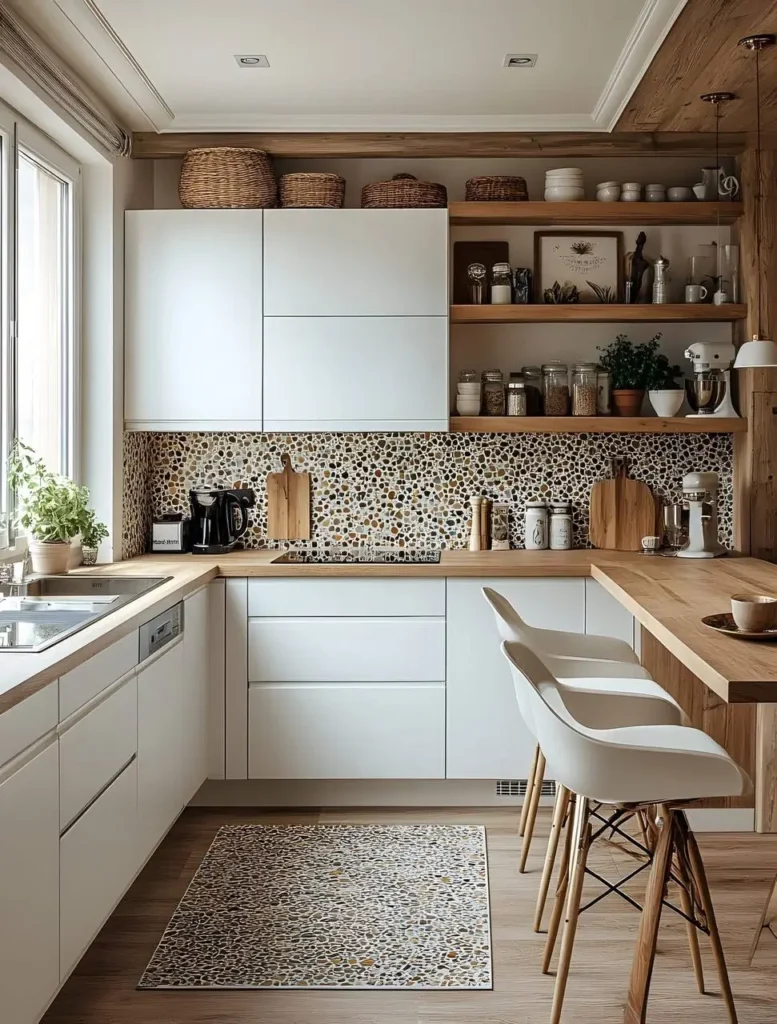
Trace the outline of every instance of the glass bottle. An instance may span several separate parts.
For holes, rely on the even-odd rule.
[[[610,372],[601,367],[597,367],[597,415],[611,415],[611,394],[612,392]]]
[[[484,371],[482,376],[483,384],[483,394],[485,410],[485,414],[489,416],[505,416],[505,389],[502,371],[498,369]]]
[[[597,413],[597,402],[598,392],[596,363],[584,363],[580,362],[574,365],[572,369],[572,416],[596,417]]]
[[[566,364],[554,361],[542,365],[543,389],[543,413],[547,416],[569,416],[570,397],[568,377],[568,368]]]
[[[521,369],[521,375],[525,382],[527,398],[527,416],[538,416],[542,414],[542,374],[540,366],[523,366]]]
[[[509,263],[495,263],[492,268],[492,278],[490,294],[491,304],[512,304],[512,278],[511,269]]]
[[[511,375],[511,378],[507,386],[507,395],[506,412],[508,416],[527,416],[527,400],[526,385],[523,379]]]

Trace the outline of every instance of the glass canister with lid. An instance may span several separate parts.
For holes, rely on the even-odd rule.
[[[582,362],[573,365],[572,372],[572,416],[578,416],[593,417],[597,415],[597,400],[598,396],[597,373],[597,365],[592,362]]]
[[[506,412],[508,416],[527,416],[527,395],[526,384],[521,375],[517,374],[511,374],[510,379],[507,385]]]
[[[542,372],[540,366],[523,366],[520,371],[525,383],[527,400],[527,416],[538,416],[542,415]]]
[[[482,375],[483,387],[483,397],[486,416],[505,416],[505,390],[503,374],[499,369],[485,370]]]
[[[509,263],[500,263],[493,264],[490,294],[491,304],[512,304],[512,275]]]
[[[611,415],[611,395],[612,391],[611,382],[611,376],[609,371],[598,365],[597,370],[597,415]]]
[[[543,415],[556,417],[569,415],[570,409],[569,375],[567,365],[558,361],[554,361],[542,365],[543,391]]]

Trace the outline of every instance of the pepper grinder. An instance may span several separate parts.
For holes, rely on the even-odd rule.
[[[469,551],[481,551],[481,506],[482,500],[480,496],[474,496],[470,499],[472,508],[471,531],[469,543]]]
[[[653,264],[654,272],[654,280],[652,292],[652,302],[655,304],[664,304],[669,302],[669,260],[661,255]]]

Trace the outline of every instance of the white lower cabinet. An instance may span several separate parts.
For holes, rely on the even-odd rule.
[[[256,684],[249,687],[249,778],[262,779],[440,779],[445,777],[445,684],[344,684]]]
[[[60,978],[59,963],[59,802],[57,742],[53,739],[48,746],[16,770],[9,766],[7,775],[0,769],[0,926],[0,1018],[4,1024],[34,1024],[41,1016],[57,990]]]
[[[209,588],[204,588],[185,601],[184,620],[184,664],[182,692],[182,803],[187,804],[208,776],[209,750],[210,673],[209,630]]]

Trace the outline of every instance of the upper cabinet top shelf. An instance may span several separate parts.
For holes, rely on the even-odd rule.
[[[530,202],[453,202],[448,207],[450,224],[455,225],[633,225],[637,226],[662,225],[713,225],[718,223],[730,225],[736,222],[743,213],[743,204],[735,202],[635,202],[612,202],[586,201],[553,203],[544,201]]]

